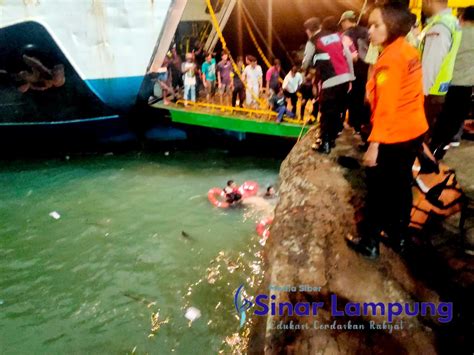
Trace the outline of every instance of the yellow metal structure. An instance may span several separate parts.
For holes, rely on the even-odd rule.
[[[188,105],[195,107],[206,108],[211,110],[215,110],[223,112],[234,113],[240,113],[255,116],[266,117],[269,119],[277,116],[277,113],[273,111],[260,109],[254,109],[235,107],[215,104],[203,102],[197,102],[182,100],[178,100],[175,104],[187,106]]]
[[[474,0],[448,0],[448,7],[452,8],[455,15],[457,15],[458,11],[458,9],[463,8],[470,6],[474,6]],[[410,0],[410,4],[409,6],[412,11],[412,12],[416,14],[419,19],[421,16],[422,0]]]

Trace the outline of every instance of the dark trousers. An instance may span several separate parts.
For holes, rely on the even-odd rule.
[[[413,180],[412,171],[412,167],[416,157],[422,148],[423,136],[406,142],[394,144],[380,144],[377,162],[377,166],[366,169],[367,183],[366,225],[368,228],[364,237],[369,238],[375,243],[381,231],[386,232],[392,239],[397,240],[405,236],[408,228],[413,200],[412,193],[412,184]]]
[[[429,95],[425,97],[424,103],[425,113],[429,126],[429,130],[424,140],[428,143],[431,139],[433,133],[433,129],[436,124],[436,122],[442,111],[445,101],[445,96]]]
[[[356,78],[356,80],[352,82],[352,90],[349,92],[348,97],[349,123],[354,129],[355,131],[360,132],[361,130],[361,126],[370,123],[370,110],[369,105],[365,103],[365,98],[366,90],[365,88],[366,82],[365,78]]]
[[[245,90],[243,85],[235,85],[232,94],[232,106],[234,107],[236,106],[236,102],[238,96],[239,98],[239,105],[241,109],[245,100]]]
[[[284,93],[285,97],[290,98],[291,103],[292,107],[292,112],[295,116],[296,115],[296,111],[297,103],[298,100],[297,93],[289,93],[288,91],[284,90]]]
[[[472,87],[464,86],[450,86],[445,99],[445,103],[437,121],[434,127],[430,146],[431,151],[442,149],[444,146],[450,143],[459,130],[464,121],[468,118],[471,107],[471,101]]]
[[[334,141],[336,138],[340,128],[341,122],[341,113],[342,111],[341,104],[345,99],[347,95],[347,91],[349,87],[349,83],[345,83],[332,87],[322,89],[320,98],[321,126],[321,137],[324,142]]]

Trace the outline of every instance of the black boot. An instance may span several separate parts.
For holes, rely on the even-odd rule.
[[[328,154],[331,152],[331,147],[329,141],[324,141],[320,139],[315,140],[317,141],[310,147],[314,150],[321,153]]]
[[[317,151],[320,153],[326,154],[330,154],[331,151],[331,147],[329,142],[327,141],[323,141],[321,145],[318,147]]]
[[[379,245],[378,241],[374,241],[366,239],[360,237],[346,236],[346,242],[350,248],[354,250],[364,256],[370,259],[374,259],[378,258],[379,254]]]

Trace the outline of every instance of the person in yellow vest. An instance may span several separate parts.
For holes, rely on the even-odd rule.
[[[428,17],[426,26],[421,34],[420,50],[421,54],[423,77],[423,86],[425,98],[425,111],[431,131],[436,121],[442,110],[447,92],[452,78],[454,65],[461,38],[461,30],[457,18],[452,14],[452,10],[447,7],[448,0],[423,0],[422,5],[422,11]]]
[[[456,141],[455,137],[466,119],[468,118],[471,107],[471,97],[474,85],[474,6],[470,6],[466,8],[461,16],[462,36],[461,43],[456,57],[452,80],[446,98],[444,107],[434,128],[430,148],[437,159],[442,159],[448,148],[459,144],[460,138]]]

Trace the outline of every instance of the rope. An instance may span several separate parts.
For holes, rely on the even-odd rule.
[[[287,58],[290,62],[292,66],[296,63],[289,53],[286,47],[280,37],[278,33],[275,29],[273,25],[271,27],[272,33],[275,38],[283,51],[284,51]],[[260,11],[264,16],[266,15],[266,11],[262,9],[262,4],[258,1],[254,2],[256,3]],[[249,12],[246,7],[244,3],[243,6],[248,16]],[[275,56],[271,50],[271,48],[269,48],[270,52],[272,52],[272,56],[275,57]],[[260,36],[261,40],[263,36],[262,34],[258,32]],[[254,22],[253,23],[254,27],[256,26]]]
[[[271,66],[271,64],[263,52],[257,41],[253,31],[252,30],[249,24],[247,16],[246,16],[244,12],[243,16],[244,22],[249,33],[250,37],[260,56],[267,67],[268,70]]]
[[[212,22],[220,41],[222,45],[223,50],[227,51],[229,54],[229,58],[233,67],[234,71],[240,79],[245,87],[246,91],[250,93],[255,101],[260,104],[260,106],[264,109],[268,106],[265,100],[259,98],[252,90],[248,90],[246,83],[242,80],[242,76],[240,72],[240,68],[238,68],[228,49],[226,42],[223,36],[222,31],[217,20],[215,13],[210,0],[205,0],[211,17]]]
[[[369,1],[365,0],[364,1],[364,3],[362,8],[359,14],[359,16],[357,21],[357,25],[359,25],[361,19],[363,14],[364,14],[366,9],[367,3]]]

